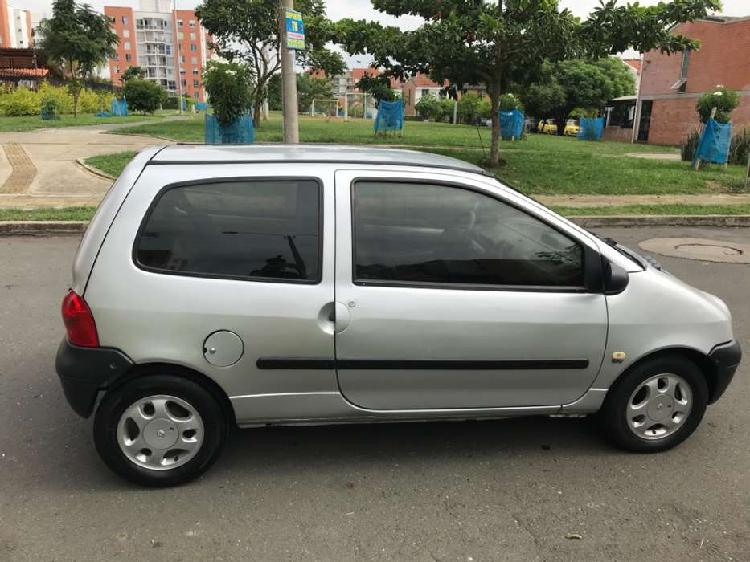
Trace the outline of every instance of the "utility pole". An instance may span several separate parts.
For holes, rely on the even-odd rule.
[[[299,144],[299,138],[296,76],[294,72],[294,51],[287,48],[286,10],[293,9],[293,0],[280,0],[280,36],[279,55],[281,59],[283,106],[283,136],[285,144]]]

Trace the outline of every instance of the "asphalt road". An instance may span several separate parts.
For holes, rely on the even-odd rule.
[[[67,406],[53,368],[53,356],[63,331],[58,311],[78,239],[70,238],[0,238],[0,560],[231,560],[651,560],[750,560],[750,361],[746,361],[723,399],[709,410],[699,431],[681,447],[667,453],[649,456],[622,453],[607,446],[591,420],[533,418],[486,422],[258,429],[234,432],[220,461],[201,480],[174,490],[144,490],[119,481],[98,459],[91,440],[91,421],[78,418]],[[750,266],[717,264],[659,257],[663,264],[678,276],[725,299],[734,313],[736,334],[750,351]],[[655,236],[691,236],[750,242],[750,232],[738,229],[612,229],[604,233],[630,244]]]

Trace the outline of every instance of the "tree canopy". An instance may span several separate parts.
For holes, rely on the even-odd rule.
[[[91,76],[96,67],[106,62],[108,58],[115,54],[115,45],[119,42],[116,34],[111,30],[108,18],[96,12],[87,4],[79,5],[73,0],[55,0],[52,7],[52,17],[42,20],[39,27],[41,36],[38,46],[49,62],[57,68],[69,82],[69,88],[73,97],[73,113],[77,115],[79,96],[85,80]]]
[[[121,78],[122,82],[125,82],[132,78],[144,79],[146,75],[146,70],[139,66],[131,66],[126,69]]]
[[[558,125],[558,134],[562,134],[565,121],[573,110],[580,109],[592,114],[600,113],[607,101],[620,96],[635,94],[635,78],[626,64],[618,58],[607,57],[602,59],[591,61],[579,59],[572,59],[554,63],[544,63],[540,73],[540,80],[518,91],[523,91],[522,99],[529,113],[539,118],[554,117]]]
[[[279,0],[204,0],[196,9],[196,13],[202,24],[214,38],[214,46],[222,56],[231,61],[245,61],[253,74],[254,86],[253,90],[254,120],[259,127],[262,104],[267,95],[269,81],[280,69],[281,61],[279,55]],[[303,14],[308,50],[297,54],[298,62],[314,69],[324,69],[329,76],[340,74],[346,69],[340,54],[326,49],[325,44],[335,39],[335,27],[325,16],[325,5],[323,0],[297,0],[294,7]]]
[[[492,138],[489,165],[498,165],[499,118],[498,113],[500,95],[508,90],[511,83],[526,85],[533,82],[545,61],[553,63],[572,58],[601,57],[631,48],[644,52],[656,48],[668,53],[699,46],[695,41],[671,32],[675,24],[706,16],[709,10],[721,8],[719,0],[676,0],[649,7],[640,6],[637,2],[618,5],[617,0],[603,0],[586,21],[581,21],[567,9],[561,9],[557,0],[372,0],[376,9],[395,16],[409,14],[423,17],[426,21],[418,30],[403,32],[395,27],[384,27],[378,23],[348,19],[338,22],[338,40],[350,54],[370,53],[374,56],[374,66],[386,68],[389,73],[402,77],[420,71],[426,72],[436,81],[448,80],[459,89],[468,84],[484,85],[491,100]]]

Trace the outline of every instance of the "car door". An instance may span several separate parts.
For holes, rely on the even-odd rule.
[[[337,238],[335,287],[337,306],[336,358],[339,387],[346,398],[359,407],[376,410],[401,410],[546,406],[572,402],[586,391],[598,372],[606,343],[607,313],[604,294],[585,288],[585,260],[600,258],[587,244],[509,203],[485,183],[462,176],[446,181],[450,174],[337,171],[336,180]]]

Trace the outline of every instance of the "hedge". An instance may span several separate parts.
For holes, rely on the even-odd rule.
[[[45,82],[35,91],[22,87],[12,89],[6,88],[0,89],[0,115],[9,116],[29,116],[40,115],[42,105],[49,101],[53,101],[59,114],[68,114],[73,113],[73,97],[65,86],[52,86]],[[109,92],[84,89],[80,93],[78,108],[78,113],[95,113],[102,110],[109,110],[114,95]]]

